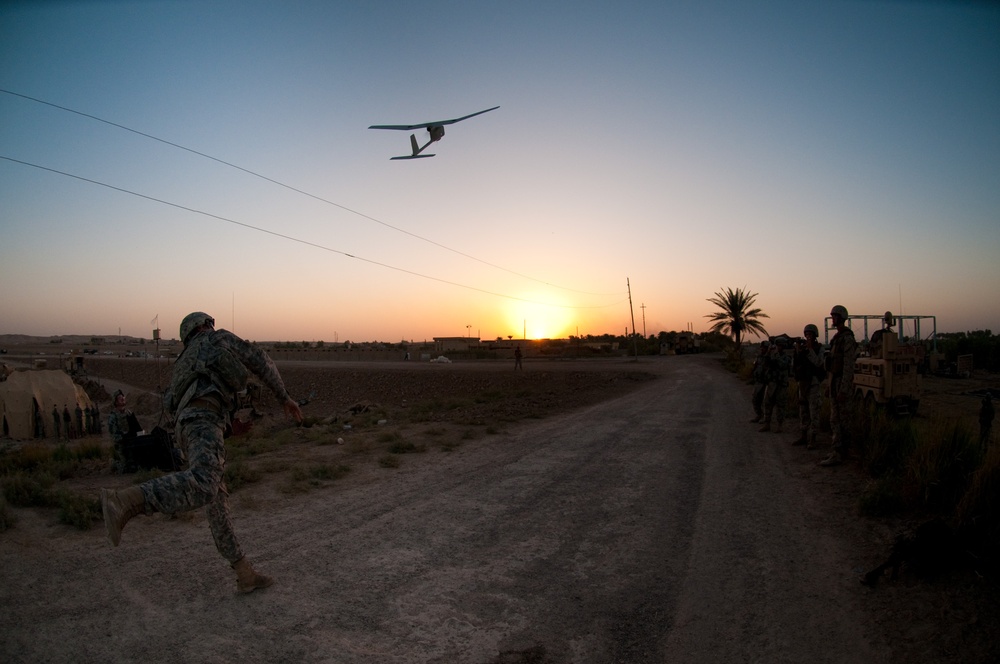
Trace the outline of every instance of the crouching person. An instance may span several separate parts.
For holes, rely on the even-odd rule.
[[[282,401],[285,413],[301,423],[302,414],[298,405],[289,395],[273,362],[263,351],[228,331],[214,329],[214,318],[197,311],[185,317],[180,326],[180,335],[185,347],[175,364],[171,387],[167,398],[169,409],[175,418],[176,433],[188,451],[189,469],[160,477],[119,491],[102,489],[101,498],[104,519],[109,540],[117,547],[125,524],[139,513],[174,513],[192,510],[207,505],[208,520],[217,549],[236,571],[238,591],[246,593],[271,585],[272,579],[256,572],[246,558],[233,531],[228,504],[228,494],[223,477],[225,465],[224,433],[238,392],[245,388],[249,372],[253,373]]]

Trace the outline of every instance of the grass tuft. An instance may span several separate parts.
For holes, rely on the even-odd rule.
[[[9,529],[13,528],[16,523],[17,519],[6,499],[1,493],[0,496],[0,532],[4,532]]]
[[[262,472],[241,459],[227,464],[224,473],[224,480],[229,491],[234,492],[248,485],[258,481],[264,476]]]
[[[401,464],[399,456],[391,454],[385,454],[379,457],[378,462],[378,466],[385,468],[398,468]]]

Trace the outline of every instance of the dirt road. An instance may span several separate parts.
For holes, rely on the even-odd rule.
[[[289,499],[234,496],[234,522],[245,549],[259,568],[277,579],[272,588],[245,596],[235,595],[232,573],[215,551],[201,510],[191,518],[140,517],[129,523],[120,547],[112,549],[99,528],[82,534],[26,514],[17,528],[0,537],[0,660],[7,662],[418,662],[487,664],[497,662],[887,662],[889,649],[871,625],[857,578],[865,563],[847,543],[859,536],[823,515],[848,506],[852,496],[838,494],[831,471],[814,466],[815,453],[786,445],[791,435],[760,434],[747,423],[746,388],[711,359],[690,355],[643,367],[664,374],[624,397],[539,421],[516,424],[500,434],[405,464],[377,483],[359,481]]]

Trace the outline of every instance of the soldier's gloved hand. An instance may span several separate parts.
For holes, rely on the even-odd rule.
[[[296,422],[301,423],[303,418],[301,410],[298,404],[294,399],[288,398],[284,403],[283,407],[286,414],[296,420]]]

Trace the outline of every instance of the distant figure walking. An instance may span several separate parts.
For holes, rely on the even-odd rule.
[[[522,357],[523,357],[522,352],[520,346],[516,346],[514,354],[515,362],[515,370],[521,369],[523,372]]]
[[[56,405],[54,403],[53,407],[52,414],[54,425],[54,436],[58,441],[60,438],[60,422],[61,420],[59,412]]]

